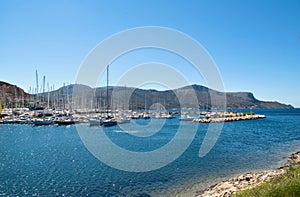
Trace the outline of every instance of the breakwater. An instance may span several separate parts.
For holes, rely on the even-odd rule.
[[[245,113],[227,112],[218,112],[216,113],[209,113],[205,115],[205,116],[201,118],[197,118],[193,119],[193,122],[207,123],[216,122],[228,122],[246,120],[251,120],[265,118],[267,117],[264,115],[257,114],[251,113],[245,114]]]

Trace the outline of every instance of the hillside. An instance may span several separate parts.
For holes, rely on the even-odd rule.
[[[253,93],[247,92],[234,92],[222,93],[200,85],[191,85],[173,90],[158,91],[153,89],[147,90],[129,87],[114,87],[110,86],[108,89],[108,100],[106,96],[106,87],[99,87],[95,89],[81,85],[71,85],[71,86],[62,88],[58,91],[72,94],[74,89],[80,89],[79,93],[76,100],[80,100],[80,106],[88,105],[88,106],[92,105],[96,108],[104,109],[107,104],[112,108],[138,110],[145,109],[161,109],[163,108],[168,109],[191,108],[198,109],[196,108],[207,109],[211,109],[211,96],[216,99],[215,103],[218,103],[218,99],[225,95],[227,99],[227,108],[293,108],[293,106],[284,104],[274,101],[260,101],[254,97]],[[193,94],[196,94],[197,98],[192,97]]]
[[[293,106],[284,104],[278,102],[260,101],[254,97],[253,93],[247,92],[232,92],[222,93],[200,85],[191,85],[173,90],[158,91],[156,90],[147,90],[129,87],[108,87],[108,100],[106,95],[107,91],[106,87],[99,87],[94,89],[84,85],[71,85],[62,87],[57,90],[42,94],[37,97],[36,95],[30,95],[20,88],[5,82],[0,82],[0,97],[4,106],[26,106],[33,105],[36,98],[40,106],[41,105],[46,106],[49,100],[50,107],[61,108],[70,108],[73,103],[73,108],[91,108],[104,109],[108,105],[114,109],[130,109],[134,110],[149,109],[178,109],[182,108],[207,109],[211,109],[211,98],[212,94],[216,103],[221,96],[226,96],[227,100],[227,108],[293,108]],[[74,92],[79,93],[73,97]],[[192,97],[195,93],[196,98]]]
[[[27,106],[29,103],[30,95],[27,93],[22,89],[15,85],[10,84],[2,81],[0,81],[0,99],[3,105],[9,107],[14,107]]]

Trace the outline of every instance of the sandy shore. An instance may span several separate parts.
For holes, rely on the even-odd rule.
[[[284,173],[290,166],[300,165],[300,151],[297,152],[293,153],[288,157],[288,158],[285,164],[278,168],[277,169],[258,172],[252,172],[244,174],[238,177],[226,180],[211,186],[208,188],[204,190],[198,191],[196,192],[195,196],[200,197],[225,197],[230,196],[230,195],[235,193],[240,190],[249,188],[254,187],[261,183],[279,175]]]

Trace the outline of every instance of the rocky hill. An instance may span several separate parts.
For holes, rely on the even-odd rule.
[[[293,106],[284,104],[277,102],[261,101],[255,98],[253,94],[249,92],[230,92],[224,93],[216,91],[200,85],[192,85],[173,90],[158,91],[156,90],[147,90],[129,87],[108,87],[108,98],[106,87],[93,88],[83,85],[70,85],[62,87],[57,90],[47,93],[41,94],[37,97],[35,95],[30,95],[20,88],[14,85],[9,84],[5,82],[0,82],[0,97],[4,106],[19,106],[21,105],[28,106],[33,104],[36,98],[38,98],[39,105],[45,106],[49,103],[50,107],[61,108],[69,108],[73,105],[73,108],[91,108],[104,109],[108,106],[114,109],[130,109],[134,110],[149,109],[181,109],[179,108],[209,109],[212,107],[211,102],[211,98],[215,99],[215,104],[222,96],[226,96],[227,108],[293,108]],[[73,96],[74,92],[79,93]],[[190,96],[192,95],[196,95],[196,97]]]
[[[10,84],[2,81],[0,81],[0,99],[3,105],[7,107],[18,107],[25,106],[29,105],[30,95],[27,93],[22,89],[15,85]]]

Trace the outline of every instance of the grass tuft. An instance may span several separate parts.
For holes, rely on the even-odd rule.
[[[240,197],[252,197],[256,196],[277,197],[295,197],[300,196],[300,166],[296,166],[298,167],[291,167],[283,174],[257,186],[253,188],[240,191],[236,194],[233,196]]]

